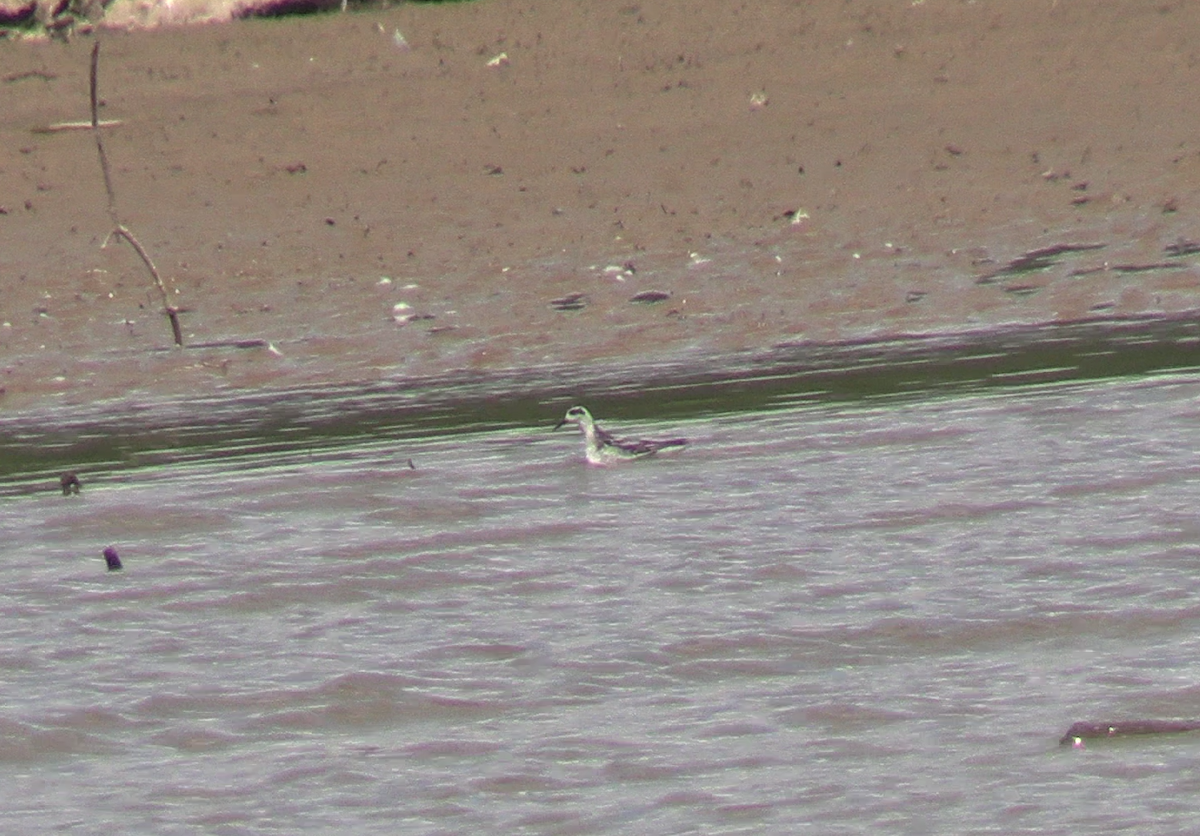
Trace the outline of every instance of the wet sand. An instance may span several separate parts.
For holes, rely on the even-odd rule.
[[[111,226],[93,138],[86,132],[36,133],[39,126],[88,118],[88,36],[63,43],[10,42],[0,50],[0,388],[4,412],[46,412],[114,399],[139,400],[505,372],[563,364],[581,381],[593,365],[707,362],[787,344],[992,329],[1004,325],[1200,310],[1200,100],[1200,52],[1188,36],[1200,23],[1195,4],[1124,0],[1086,9],[1053,0],[866,4],[840,2],[731,4],[674,0],[611,5],[485,1],[134,32],[101,30],[100,117],[122,122],[104,131],[120,216],[148,249],[175,293],[189,343],[264,339],[268,348],[166,350],[171,335],[142,265],[126,244],[102,245]]]

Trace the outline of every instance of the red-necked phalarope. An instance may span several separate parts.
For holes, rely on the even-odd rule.
[[[588,410],[581,406],[575,406],[568,410],[564,418],[555,426],[555,430],[569,423],[576,423],[580,428],[585,440],[585,450],[587,461],[592,464],[603,465],[625,460],[648,457],[668,448],[681,448],[687,444],[687,440],[682,438],[664,440],[618,439],[597,425]]]

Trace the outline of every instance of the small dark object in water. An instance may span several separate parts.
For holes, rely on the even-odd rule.
[[[555,299],[550,302],[551,307],[559,311],[569,311],[580,310],[584,308],[586,304],[586,297],[584,293],[579,292],[575,292],[560,298]]]
[[[1084,739],[1120,737],[1135,735],[1180,733],[1200,730],[1200,721],[1144,720],[1130,720],[1109,722],[1076,722],[1071,726],[1060,740],[1060,745],[1076,744],[1081,746]]]
[[[1109,265],[1109,269],[1114,272],[1124,274],[1155,271],[1156,270],[1164,270],[1187,269],[1188,265],[1177,263],[1159,263]]]
[[[81,483],[76,473],[72,471],[68,471],[61,475],[60,480],[63,496],[67,496],[73,494],[79,495],[81,488]]]
[[[660,302],[670,298],[671,293],[664,291],[652,290],[648,290],[637,293],[629,301],[636,303],[647,304],[652,304]]]
[[[123,569],[121,561],[115,548],[111,546],[105,548],[103,554],[107,567],[108,571],[116,571]]]
[[[1180,257],[1200,253],[1200,243],[1181,239],[1176,243],[1168,245],[1163,249],[1170,257]]]
[[[407,461],[407,465],[410,470],[416,470],[415,464],[414,464],[412,459],[410,457]]]

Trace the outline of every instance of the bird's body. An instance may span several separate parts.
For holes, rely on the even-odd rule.
[[[556,425],[555,430],[568,423],[574,423],[578,425],[584,437],[586,459],[590,464],[605,465],[627,460],[649,457],[667,449],[680,449],[687,444],[686,439],[680,438],[661,440],[637,439],[620,439],[598,426],[586,408],[579,406],[575,406],[568,410],[564,418]]]

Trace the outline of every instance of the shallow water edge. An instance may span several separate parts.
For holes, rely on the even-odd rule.
[[[679,417],[780,408],[806,402],[925,396],[934,393],[1079,381],[1200,368],[1200,314],[1097,319],[1061,325],[1025,325],[989,330],[833,343],[782,344],[767,350],[671,361],[549,366],[486,374],[459,372],[416,379],[229,393],[209,397],[110,401],[76,407],[32,410],[0,417],[0,479],[4,494],[39,489],[40,480],[65,468],[121,468],[217,456],[238,456],[323,447],[366,437],[411,438],[549,424],[567,402],[603,403],[605,417],[629,419]]]

